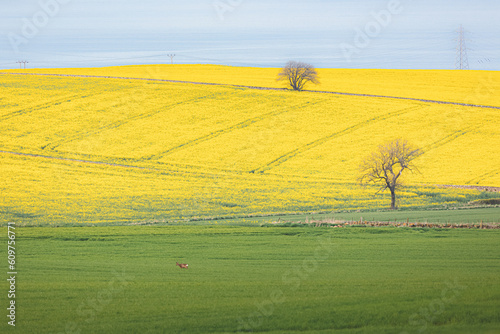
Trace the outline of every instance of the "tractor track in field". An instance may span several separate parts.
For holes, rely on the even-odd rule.
[[[119,120],[105,125],[95,129],[91,131],[87,131],[83,130],[73,135],[63,139],[49,143],[41,147],[44,150],[54,150],[58,147],[65,144],[101,133],[104,131],[118,128],[133,121],[148,118],[166,112],[172,108],[187,103],[195,103],[204,99],[215,96],[215,94],[208,95],[204,95],[191,98],[186,100],[180,101],[166,105],[164,105],[156,109],[146,113],[133,115]]]
[[[493,176],[497,174],[500,174],[500,168],[496,168],[496,169],[489,171],[473,179],[468,182],[467,183],[471,184],[480,182],[489,177]],[[500,188],[495,188],[492,191],[500,192]],[[491,188],[490,186],[489,188]]]
[[[12,118],[32,113],[36,111],[47,109],[55,105],[59,105],[73,100],[82,96],[79,94],[72,94],[59,98],[54,98],[50,101],[39,104],[33,105],[27,108],[19,109],[3,115],[0,115],[0,122],[8,120]]]
[[[33,153],[28,153],[8,151],[0,150],[0,154],[5,154],[19,156],[23,157],[40,158],[45,159],[71,162],[88,164],[114,167],[131,169],[155,172],[166,173],[170,172],[164,169],[126,164],[115,163],[111,162],[99,161],[83,159],[60,157],[46,155]],[[444,188],[467,189],[483,191],[496,192],[500,192],[500,187],[488,186],[459,185],[446,185],[436,184],[432,186],[440,188]],[[173,174],[185,174],[186,171],[182,172],[176,171],[169,171]]]
[[[477,129],[481,127],[479,126],[475,126],[471,125],[457,130],[432,143],[429,144],[421,149],[425,152],[438,148],[447,144],[460,137],[468,134],[472,131]]]
[[[139,80],[155,82],[162,82],[177,83],[201,85],[221,86],[261,90],[282,91],[290,91],[286,88],[277,88],[253,86],[230,84],[187,81],[163,79],[144,78],[124,77],[90,75],[55,74],[41,73],[26,73],[4,72],[0,72],[3,75],[26,75],[49,76],[71,77],[80,78],[118,79],[125,80]],[[472,104],[424,99],[416,98],[392,96],[368,94],[340,92],[311,90],[304,90],[303,92],[326,94],[352,96],[377,98],[394,99],[414,101],[437,104],[454,105],[477,108],[500,109],[500,106],[492,106]]]
[[[349,127],[338,131],[305,144],[293,150],[288,152],[276,159],[251,171],[253,173],[263,173],[275,167],[276,167],[298,155],[310,150],[326,142],[345,135],[353,132],[367,125],[383,120],[401,115],[421,108],[421,106],[412,106],[412,107],[401,109],[385,114],[365,120]]]
[[[59,157],[40,154],[31,153],[27,153],[7,151],[0,150],[0,154],[7,154],[26,157],[47,159],[72,162],[90,164],[106,166],[117,167],[132,169],[147,170],[149,171],[164,172],[164,170],[148,167],[138,166],[123,164],[108,162],[87,160],[83,159],[71,158]]]
[[[227,127],[197,138],[190,141],[186,142],[154,155],[148,156],[144,159],[153,160],[158,160],[181,149],[185,149],[189,147],[193,146],[228,133],[232,132],[233,130],[245,128],[263,120],[269,117],[277,116],[285,113],[289,111],[289,108],[284,108],[256,116],[245,120]],[[294,106],[299,109],[319,103],[320,102],[315,102],[311,103],[307,102]]]
[[[237,171],[226,169],[210,168],[210,167],[201,169],[196,166],[185,165],[172,163],[155,162],[155,166],[147,165],[141,165],[141,162],[136,159],[127,159],[122,162],[115,162],[108,160],[97,160],[101,158],[105,159],[111,157],[94,156],[80,157],[71,157],[57,156],[40,153],[18,152],[4,149],[0,149],[0,155],[11,155],[21,157],[35,158],[49,160],[93,165],[113,167],[152,172],[167,175],[194,175],[208,177],[213,177],[221,174],[232,174],[228,177],[238,176],[237,177],[250,174],[246,171]],[[56,151],[49,151],[55,153],[61,153]]]

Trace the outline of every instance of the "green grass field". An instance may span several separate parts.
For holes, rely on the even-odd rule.
[[[58,228],[17,227],[16,232],[17,259],[16,332],[23,333],[231,333],[239,331],[277,333],[500,333],[500,230],[459,230],[384,228],[348,228],[344,229],[230,226],[214,225],[191,226],[83,227]],[[8,287],[4,278],[0,285],[2,305],[6,305]],[[176,261],[188,263],[190,269],[184,270],[175,266]],[[0,228],[4,246],[7,233],[5,228]],[[5,316],[0,331],[4,333],[8,326]],[[1,246],[1,257],[7,259],[6,247]]]

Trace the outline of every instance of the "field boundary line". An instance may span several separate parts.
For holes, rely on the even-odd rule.
[[[163,79],[143,78],[123,77],[88,75],[55,74],[33,73],[0,72],[3,75],[27,75],[50,76],[72,77],[83,78],[119,79],[126,80],[140,80],[156,82],[162,82],[177,83],[201,85],[223,86],[230,87],[243,88],[260,90],[291,91],[286,88],[278,88],[228,84],[203,82],[187,81]],[[380,95],[371,94],[353,93],[328,91],[312,90],[304,90],[303,92],[326,94],[352,96],[377,98],[394,99],[414,101],[438,104],[455,105],[468,107],[479,108],[500,109],[500,106],[492,106],[454,102],[433,100],[407,97],[403,97]]]

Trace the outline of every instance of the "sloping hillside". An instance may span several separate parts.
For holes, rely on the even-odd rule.
[[[402,137],[421,147],[426,153],[416,161],[422,174],[405,175],[408,187],[401,194],[399,205],[403,207],[450,204],[466,199],[477,191],[434,188],[434,184],[500,186],[500,117],[497,109],[378,97],[254,89],[224,85],[206,85],[110,78],[15,75],[0,75],[0,140],[0,168],[3,175],[1,213],[5,219],[38,222],[109,222],[313,211],[378,208],[387,206],[386,196],[357,185],[358,165],[365,156],[387,140]],[[487,82],[499,82],[496,72],[409,71],[365,72],[367,79],[362,81],[362,70],[320,70],[322,85],[313,89],[349,92],[500,106],[495,84],[479,90],[475,86],[485,74]],[[163,79],[259,86],[278,87],[272,78],[277,69],[256,69],[204,66],[141,66],[120,68],[41,70],[35,72]],[[414,85],[396,86],[398,72],[400,82],[415,77]],[[454,91],[460,81],[472,96]],[[377,75],[388,79],[386,86],[376,80]]]

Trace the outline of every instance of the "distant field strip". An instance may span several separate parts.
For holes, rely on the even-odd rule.
[[[226,86],[262,90],[272,90],[281,91],[288,90],[283,88],[263,87],[242,85],[226,84],[221,83],[199,82],[186,81],[162,79],[142,78],[120,77],[104,76],[82,75],[58,74],[25,73],[0,72],[0,74],[9,75],[28,75],[51,76],[76,77],[87,78],[115,79],[130,80],[138,80],[162,82],[179,83],[201,85]],[[500,109],[500,107],[484,105],[463,103],[443,101],[415,98],[368,94],[352,93],[328,91],[310,90],[305,90],[305,92],[325,94],[329,94],[364,97],[394,99],[398,99],[422,102],[431,103],[454,105],[469,107]]]
[[[500,192],[500,187],[493,187],[481,186],[461,185],[438,185],[436,186],[448,188],[465,189],[471,189],[483,191],[487,191]],[[500,169],[496,171],[500,173]]]

